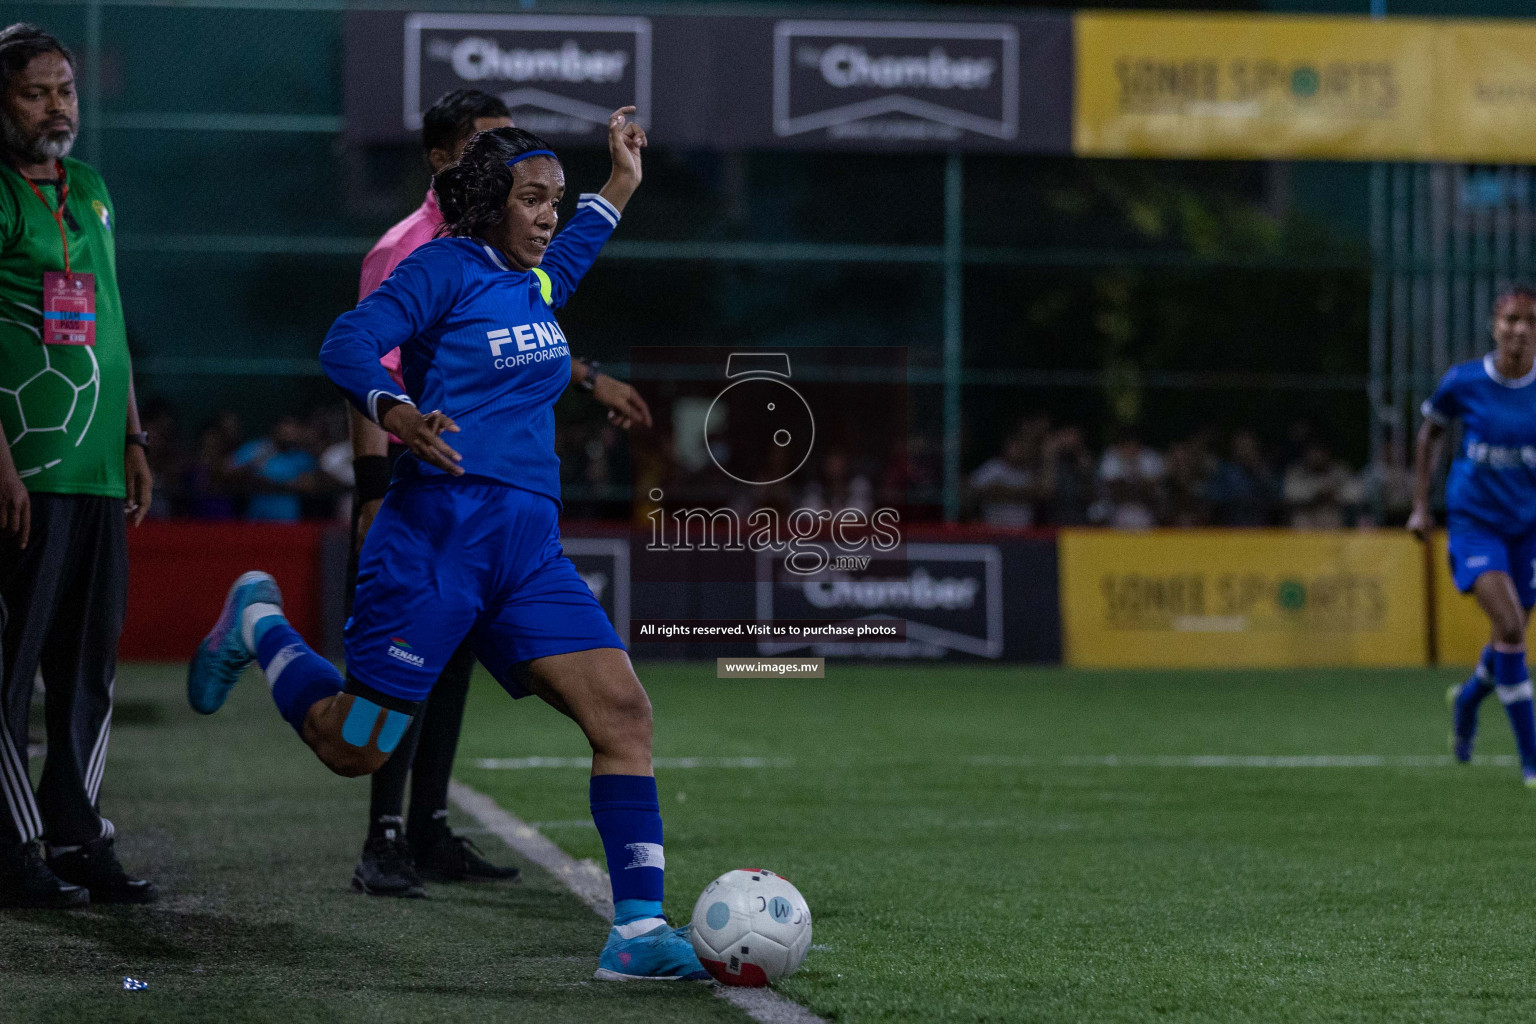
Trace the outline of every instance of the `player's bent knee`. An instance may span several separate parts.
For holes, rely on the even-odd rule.
[[[380,694],[349,678],[346,691],[316,705],[306,719],[304,737],[320,759],[334,772],[345,777],[368,775],[382,767],[398,744],[419,705]]]
[[[353,778],[372,774],[387,762],[389,755],[374,749],[357,748],[346,744],[332,742],[316,748],[316,752],[322,762],[334,773],[342,777]]]

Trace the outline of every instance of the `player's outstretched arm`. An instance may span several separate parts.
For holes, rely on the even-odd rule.
[[[626,106],[614,112],[609,119],[609,144],[612,167],[609,180],[598,193],[621,213],[642,180],[642,166],[640,150],[648,144],[644,129],[628,118],[636,112],[635,106]]]
[[[1431,419],[1426,418],[1419,429],[1416,439],[1414,465],[1414,498],[1413,509],[1406,525],[1420,540],[1424,540],[1434,524],[1429,505],[1432,479],[1441,457],[1445,431],[1443,426]]]
[[[547,247],[540,268],[547,285],[546,299],[552,308],[562,308],[618,224],[624,207],[641,181],[640,150],[648,144],[644,131],[627,117],[636,110],[632,105],[614,111],[609,120],[609,143],[612,168],[609,179],[599,193],[581,195],[575,216]]]

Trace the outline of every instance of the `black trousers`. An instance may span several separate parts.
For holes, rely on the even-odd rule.
[[[73,846],[113,835],[113,825],[99,813],[99,796],[110,730],[117,650],[127,602],[128,564],[124,501],[118,498],[35,493],[31,496],[31,535],[24,551],[9,539],[0,539],[0,797],[0,844],[44,838],[52,846]],[[34,794],[29,780],[27,749],[28,713],[36,674],[40,668],[45,688],[47,751],[40,782]]]
[[[385,764],[370,777],[370,825],[385,817],[398,817],[403,815],[406,785],[410,783],[410,812],[406,832],[420,834],[448,804],[448,790],[461,729],[466,697],[476,661],[467,640],[449,659],[419,713],[415,717]],[[347,610],[349,615],[355,591],[358,553],[355,542],[359,510],[354,502],[352,539],[353,543],[346,587]],[[392,443],[389,453],[393,462],[405,449]]]

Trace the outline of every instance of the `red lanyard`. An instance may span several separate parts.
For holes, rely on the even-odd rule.
[[[64,263],[64,273],[71,274],[67,237],[64,220],[64,209],[68,194],[68,187],[62,162],[55,160],[55,167],[59,185],[59,191],[57,209],[51,206],[37,187],[29,178],[23,177],[36,196],[51,213],[57,224],[63,249]]]

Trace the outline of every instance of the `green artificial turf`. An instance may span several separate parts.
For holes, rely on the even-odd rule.
[[[102,791],[102,808],[118,828],[118,849],[128,869],[148,875],[162,888],[161,902],[145,907],[104,907],[68,912],[0,910],[0,1024],[172,1024],[352,1024],[444,1022],[744,1022],[746,1016],[694,985],[618,985],[590,980],[608,927],[548,876],[525,865],[525,881],[514,885],[430,886],[431,899],[405,901],[356,895],[347,886],[366,828],[368,782],[331,776],[278,717],[259,674],[249,672],[219,715],[203,719],[186,708],[181,667],[125,665],[118,670],[116,718]],[[475,836],[490,857],[502,862],[518,862],[494,836]],[[124,975],[149,982],[147,991],[123,991]]]
[[[786,767],[657,769],[667,836],[669,911],[685,917],[703,884],[731,866],[769,867],[799,885],[816,917],[815,945],[802,970],[779,988],[824,1016],[847,1021],[1447,1021],[1530,1021],[1536,1014],[1531,951],[1536,942],[1536,794],[1522,789],[1515,767],[1193,767],[1148,765],[1147,755],[1440,755],[1446,748],[1445,672],[1111,673],[995,667],[830,667],[825,681],[715,680],[712,667],[640,666],[655,703],[657,758],[778,757]],[[479,769],[476,759],[581,755],[582,739],[567,721],[528,700],[512,705],[487,686],[474,694],[458,775],[545,830],[576,856],[602,858],[596,833],[585,825],[585,774],[578,768]],[[1484,751],[1508,756],[1513,745],[1497,701],[1484,706]],[[1080,762],[1097,755],[1142,756],[1115,767]]]
[[[1509,766],[1419,764],[1445,750],[1447,672],[1113,673],[995,667],[829,667],[826,680],[715,680],[712,666],[640,665],[656,708],[659,787],[667,826],[668,911],[684,919],[705,882],[732,866],[770,867],[797,882],[816,916],[815,947],[781,992],[838,1021],[1530,1021],[1536,1013],[1531,961],[1536,799]],[[604,924],[535,869],[517,887],[433,887],[433,900],[403,903],[354,896],[345,887],[361,838],[367,783],[331,778],[278,720],[254,675],[217,717],[199,720],[179,704],[179,669],[124,665],[103,799],[129,866],[149,871],[167,892],[160,905],[65,914],[0,911],[0,1021],[743,1021],[741,1013],[693,986],[610,986],[588,981]],[[602,861],[581,767],[480,768],[480,759],[582,758],[586,748],[574,725],[532,699],[513,703],[482,676],[473,690],[457,775],[580,856]],[[1193,766],[1196,755],[1384,755],[1386,762],[1285,768],[1266,760]],[[1513,752],[1500,708],[1488,702],[1480,753]],[[763,767],[667,767],[676,758],[763,758]],[[122,992],[123,974],[150,981],[147,992]],[[494,858],[515,860],[492,836],[479,837]]]

